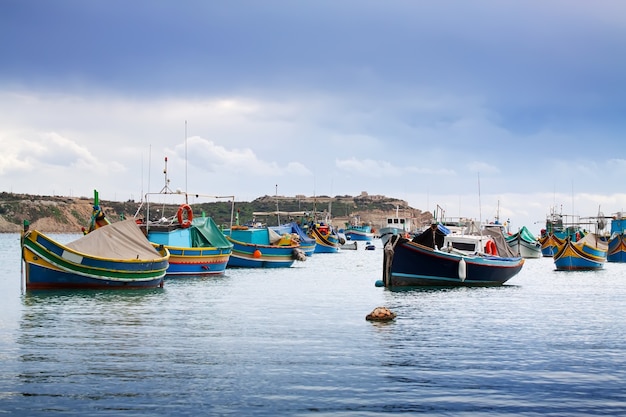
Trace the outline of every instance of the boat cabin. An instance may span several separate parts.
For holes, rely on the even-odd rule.
[[[495,242],[490,236],[484,235],[457,235],[451,234],[444,237],[443,245],[440,250],[450,253],[454,253],[466,255],[482,254],[491,255],[497,255],[498,253]]]

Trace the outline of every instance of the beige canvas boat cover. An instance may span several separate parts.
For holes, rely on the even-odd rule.
[[[128,219],[98,228],[77,240],[65,245],[67,247],[81,253],[98,257],[120,260],[138,259],[143,260],[156,260],[162,257],[154,248],[144,235],[133,219]]]

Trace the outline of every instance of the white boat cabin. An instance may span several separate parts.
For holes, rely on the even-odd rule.
[[[438,249],[444,252],[466,255],[474,255],[478,254],[493,255],[498,255],[494,239],[487,235],[466,235],[450,234],[445,236],[442,248]]]

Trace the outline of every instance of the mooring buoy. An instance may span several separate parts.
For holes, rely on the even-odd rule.
[[[386,307],[376,307],[371,313],[366,316],[366,320],[371,321],[389,321],[394,319],[397,315]]]

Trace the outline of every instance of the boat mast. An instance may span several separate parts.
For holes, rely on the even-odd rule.
[[[187,120],[185,120],[185,141],[184,139],[185,147],[185,204],[188,204],[188,196],[187,191],[188,193],[188,186],[187,181],[188,177],[187,170],[187,126]]]
[[[281,226],[280,225],[280,217],[278,199],[278,193],[277,195],[278,184],[276,184],[275,187],[275,195],[276,203],[277,221],[277,225]]]

